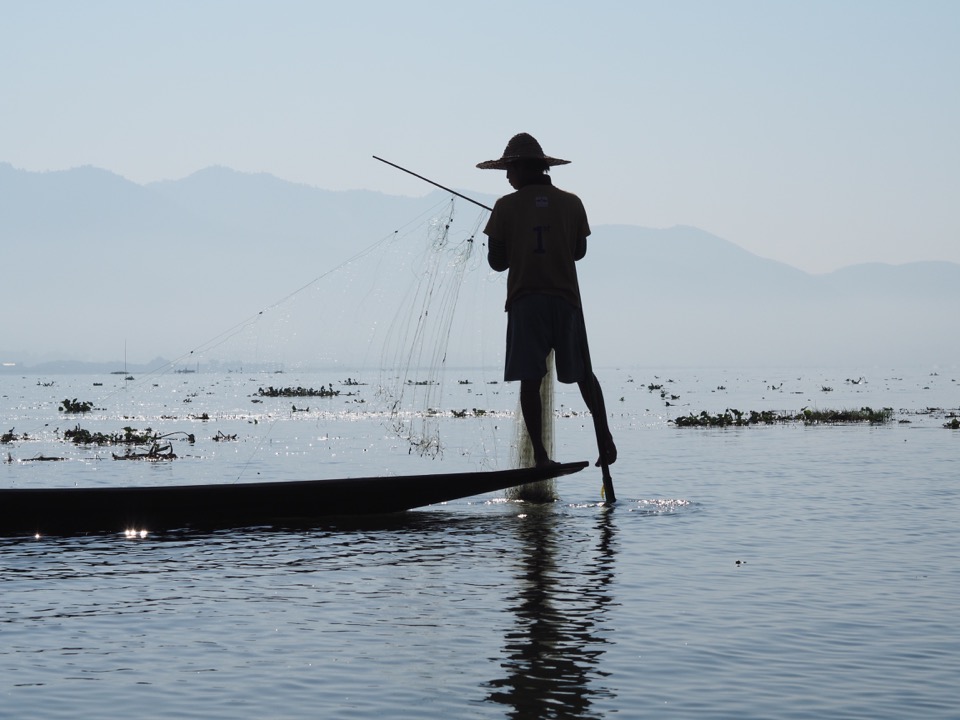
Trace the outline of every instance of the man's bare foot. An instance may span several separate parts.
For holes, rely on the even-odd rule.
[[[606,460],[606,465],[612,465],[617,461],[618,452],[611,435],[607,440],[604,447],[602,456],[596,461],[595,466],[600,468],[603,464],[603,460]]]
[[[549,458],[548,456],[544,458],[536,461],[535,466],[538,468],[545,468],[559,465],[560,463]]]

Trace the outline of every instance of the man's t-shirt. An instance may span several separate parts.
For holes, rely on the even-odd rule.
[[[494,270],[508,270],[506,310],[517,297],[530,293],[541,293],[559,295],[578,308],[581,304],[575,262],[586,253],[586,238],[590,233],[585,209],[577,196],[546,184],[528,185],[497,200],[484,231],[489,239],[488,261]]]

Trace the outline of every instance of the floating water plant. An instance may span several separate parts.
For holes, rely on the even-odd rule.
[[[872,424],[882,424],[890,421],[893,417],[893,408],[886,408],[875,410],[869,407],[864,407],[859,410],[815,410],[808,408],[803,409],[798,418],[807,424],[836,424],[866,422]]]
[[[258,389],[257,394],[262,397],[334,397],[340,394],[340,390],[334,390],[332,384],[326,387],[321,386],[319,390],[311,388],[296,387],[276,388],[271,387]]]
[[[65,413],[76,413],[80,414],[88,412],[93,409],[93,403],[88,401],[78,401],[75,397],[73,400],[67,399],[63,400],[58,410]]]
[[[877,411],[869,407],[864,407],[858,410],[817,410],[805,408],[799,413],[795,414],[766,411],[755,411],[745,412],[735,409],[727,409],[724,413],[711,414],[704,411],[699,414],[692,414],[677,418],[672,421],[677,427],[723,427],[800,422],[808,425],[821,424],[836,424],[857,423],[884,424],[893,418],[893,408],[885,408]]]
[[[14,428],[12,428],[7,432],[3,433],[0,437],[0,444],[7,444],[21,440],[25,441],[29,439],[26,433],[18,437],[14,432]]]
[[[672,421],[677,427],[719,427],[742,426],[757,424],[772,424],[780,422],[793,422],[796,417],[789,415],[782,415],[769,411],[745,413],[736,409],[729,409],[722,413],[712,414],[702,411],[699,415],[693,414],[677,418]]]
[[[123,455],[112,454],[113,460],[138,460],[159,461],[176,459],[177,456],[173,453],[171,444],[161,445],[154,443],[147,452],[139,453],[135,452],[128,448]]]
[[[77,425],[74,429],[64,431],[64,438],[69,440],[78,445],[105,445],[128,444],[133,445],[154,443],[161,437],[148,428],[142,433],[131,427],[125,427],[122,434],[118,433],[108,434],[86,430]]]
[[[487,410],[474,408],[470,411],[465,409],[461,410],[452,410],[451,413],[454,418],[458,418],[460,419],[472,416],[475,417],[482,417],[487,414]]]

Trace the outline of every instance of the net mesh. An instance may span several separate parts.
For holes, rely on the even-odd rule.
[[[467,218],[465,224],[456,219],[456,201],[452,198],[439,203],[261,311],[196,348],[176,362],[202,363],[211,369],[287,372],[320,368],[331,370],[330,380],[375,385],[376,408],[367,408],[382,414],[389,429],[409,444],[410,452],[431,457],[442,456],[445,444],[441,435],[449,408],[444,408],[445,381],[450,381],[450,368],[468,367],[489,384],[502,377],[503,317],[504,275],[488,269],[482,239],[476,240],[487,214],[483,211]],[[477,431],[471,433],[471,447],[457,447],[458,455],[472,457],[481,468],[532,466],[532,451],[519,408],[514,414],[515,436],[505,449],[495,430],[496,418],[469,417]],[[545,443],[553,455],[554,397],[553,357],[542,386]],[[518,499],[554,499],[556,489],[551,481],[510,494]]]
[[[540,396],[542,408],[542,418],[543,440],[548,454],[551,458],[555,456],[554,428],[555,421],[554,402],[555,387],[554,370],[554,356],[552,351],[547,358],[547,371],[540,385]],[[552,478],[512,488],[507,491],[507,497],[512,500],[531,502],[551,502],[557,499],[556,483]],[[514,467],[532,467],[535,463],[533,447],[523,419],[518,400],[516,415],[516,441],[514,445]]]

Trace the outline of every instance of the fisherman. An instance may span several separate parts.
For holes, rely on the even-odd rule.
[[[506,178],[515,191],[497,200],[484,231],[488,238],[488,263],[497,272],[508,270],[506,308],[508,316],[504,381],[520,381],[520,408],[532,444],[537,468],[553,464],[544,444],[540,385],[547,372],[547,357],[553,349],[558,381],[578,384],[585,403],[595,419],[601,456],[596,466],[614,464],[618,453],[608,426],[601,387],[590,362],[575,262],[585,256],[590,231],[583,203],[576,195],[553,187],[548,168],[570,162],[545,155],[538,141],[526,132],[511,137],[501,158],[478,163],[477,168],[506,170]]]

